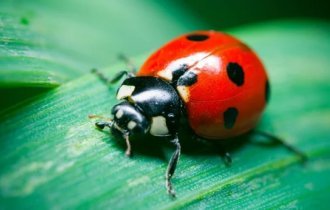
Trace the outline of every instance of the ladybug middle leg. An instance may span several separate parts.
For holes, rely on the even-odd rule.
[[[135,77],[135,76],[137,69],[135,65],[133,63],[127,56],[123,54],[119,54],[118,57],[118,59],[124,62],[128,70],[128,71],[126,70],[120,71],[117,73],[115,75],[110,81],[111,84],[113,84],[117,82],[122,78],[125,76],[127,77],[125,78]]]
[[[179,135],[175,134],[174,139],[170,142],[173,143],[176,147],[176,149],[171,158],[168,164],[165,177],[166,179],[166,185],[167,191],[171,196],[175,197],[175,192],[172,185],[171,180],[172,176],[173,176],[176,169],[177,164],[181,153],[181,146],[179,142],[178,136]]]
[[[215,149],[217,154],[219,154],[223,160],[226,166],[230,166],[232,163],[232,158],[230,153],[226,145],[222,143],[210,141],[210,140],[203,138],[195,134],[193,134],[193,139],[206,145]]]
[[[135,74],[132,72],[128,72],[130,71],[122,70],[124,71],[120,71],[115,74],[112,79],[109,80],[109,83],[112,84],[116,83],[117,82],[122,78],[125,76],[127,77],[125,78],[135,77]]]
[[[214,143],[216,151],[221,157],[226,166],[231,166],[232,162],[232,158],[230,153],[226,145],[224,144],[220,144],[216,142]]]
[[[232,163],[232,159],[230,153],[228,151],[224,151],[221,155],[223,158],[226,165],[226,166],[230,166]]]

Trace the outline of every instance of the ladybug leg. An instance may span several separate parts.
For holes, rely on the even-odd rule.
[[[166,172],[165,179],[166,177],[166,185],[167,191],[171,196],[175,197],[175,192],[172,185],[171,180],[172,176],[173,176],[176,169],[177,164],[180,156],[181,151],[181,147],[177,134],[176,134],[174,138],[171,142],[176,146],[176,149],[174,153],[173,153],[168,165]]]
[[[209,141],[208,140],[198,136],[199,135],[193,134],[193,139],[201,143],[210,147],[216,148],[216,153],[218,153],[220,155],[224,162],[226,166],[230,166],[232,164],[232,160],[231,155],[228,151],[225,145],[220,144],[216,143],[213,143]]]
[[[124,62],[127,67],[128,71],[126,70],[121,71],[117,72],[113,78],[109,79],[103,79],[105,78],[102,74],[100,77],[100,73],[97,73],[102,80],[105,81],[107,82],[105,83],[113,84],[117,82],[122,78],[125,76],[127,77],[125,78],[135,77],[135,76],[137,69],[133,63],[128,57],[123,54],[119,54],[117,58]]]
[[[298,156],[299,156],[302,162],[304,162],[308,160],[308,158],[305,153],[304,153],[295,147],[289,144],[285,141],[282,139],[281,139],[278,137],[263,131],[254,131],[255,133],[270,139],[277,143],[281,144],[282,145],[288,149],[290,151],[294,153]]]
[[[132,152],[130,151],[132,151],[130,142],[129,137],[129,132],[122,131],[122,129],[117,126],[113,121],[109,121],[111,122],[96,122],[95,125],[97,128],[102,130],[106,127],[112,128],[113,126],[117,128],[115,129],[120,129],[119,131],[123,133],[123,137],[125,140],[127,147],[126,152],[125,150],[125,155],[129,157],[130,155],[131,157]]]
[[[133,77],[136,75],[132,72],[126,71],[125,70],[117,72],[114,76],[113,78],[109,78],[107,77],[102,73],[98,70],[94,68],[90,71],[95,74],[95,75],[99,77],[99,79],[103,81],[106,84],[113,84],[119,81],[122,77],[126,76],[127,77]]]
[[[228,150],[226,145],[217,143],[214,143],[217,145],[215,145],[217,149],[218,154],[220,155],[224,162],[226,166],[230,166],[232,163],[232,159],[231,155]]]
[[[113,84],[117,82],[122,78],[125,76],[128,77],[134,77],[136,73],[137,69],[134,64],[133,64],[129,58],[122,54],[120,54],[119,53],[118,58],[124,62],[129,70],[125,70],[117,72],[113,78],[107,78],[105,75],[95,68],[92,69],[91,72],[97,75],[104,83],[109,84]]]
[[[231,156],[229,152],[224,152],[223,156],[222,154],[225,164],[228,166],[230,166],[232,164],[232,160]]]
[[[127,56],[123,54],[119,54],[118,57],[118,59],[124,62],[131,73],[135,74],[137,70],[137,69],[135,65]]]
[[[130,157],[132,153],[131,144],[129,139],[130,133],[128,131],[121,128],[115,123],[112,123],[111,126],[112,126],[117,130],[122,133],[122,136],[125,140],[127,148],[126,147],[125,155],[129,157]]]
[[[131,150],[131,146],[128,133],[125,133],[123,136],[126,142],[127,147],[125,153],[126,156],[130,157],[132,153]]]
[[[125,78],[135,77],[135,74],[132,72],[127,71],[123,70],[124,71],[119,71],[119,72],[115,74],[115,76],[111,79],[109,81],[110,84],[113,84],[117,82],[122,78],[125,76],[127,77]]]

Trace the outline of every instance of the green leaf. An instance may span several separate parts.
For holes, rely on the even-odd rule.
[[[1,11],[0,16],[1,27],[0,40],[0,87],[55,87],[62,83],[69,78],[79,75],[79,65],[76,64],[71,60],[65,57],[65,54],[52,46],[48,40],[42,36],[35,33],[29,29],[28,22],[26,18],[23,19],[11,12],[10,14]]]
[[[100,0],[96,2],[82,2],[78,0],[69,0],[64,3],[56,1],[42,0],[31,1],[27,0],[18,1],[4,0],[0,2],[0,92],[5,96],[0,106],[1,111],[20,102],[36,96],[50,88],[56,87],[83,74],[88,73],[92,68],[106,66],[117,61],[117,55],[121,52],[130,56],[153,49],[172,37],[195,28],[203,28],[203,24],[194,17],[179,7],[172,7],[172,2],[151,2],[147,0],[142,0],[138,2],[130,1],[116,1]],[[24,89],[23,93],[9,94]]]
[[[55,47],[81,63],[82,70],[86,72],[90,69],[96,67],[103,67],[115,62],[118,53],[124,53],[130,56],[137,55],[155,48],[174,36],[187,31],[205,27],[205,24],[185,10],[177,6],[172,1],[161,2],[145,0],[135,1],[119,1],[99,0],[96,2],[92,1],[68,0],[64,3],[60,1],[50,0],[21,0],[18,2],[14,0],[4,0],[0,2],[0,10],[9,10],[10,14],[15,13],[18,18],[15,22],[32,31],[47,38],[51,43],[53,48]],[[28,21],[28,25],[24,24]]]
[[[174,149],[162,140],[148,138],[144,140],[133,142],[134,156],[130,159],[124,156],[124,142],[114,139],[107,131],[101,132],[95,129],[92,121],[87,118],[88,114],[97,114],[108,116],[112,107],[116,102],[115,98],[116,86],[108,88],[91,74],[82,76],[44,94],[37,99],[3,112],[0,122],[0,165],[0,208],[35,209],[55,208],[60,209],[75,208],[88,209],[131,209],[134,204],[134,209],[211,208],[241,209],[270,208],[328,208],[328,196],[330,188],[330,144],[329,140],[330,108],[328,97],[330,89],[328,68],[330,64],[328,57],[330,50],[330,26],[326,23],[315,21],[293,21],[289,22],[272,22],[238,29],[232,32],[248,43],[262,58],[270,74],[272,89],[271,100],[259,128],[273,133],[283,138],[289,143],[304,151],[310,158],[306,165],[300,165],[298,157],[279,146],[266,146],[256,138],[251,137],[251,141],[232,148],[233,163],[232,167],[226,167],[211,147],[192,141],[189,134],[183,135],[183,152],[173,182],[177,192],[177,199],[170,199],[166,193],[164,183],[164,175],[169,157]],[[109,75],[125,67],[120,64],[101,70]]]

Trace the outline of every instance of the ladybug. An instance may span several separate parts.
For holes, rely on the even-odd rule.
[[[121,71],[111,80],[107,80],[100,72],[94,71],[106,82],[114,83],[119,81],[123,76],[127,76],[118,89],[116,97],[120,102],[112,108],[113,119],[107,122],[97,122],[96,126],[101,129],[108,126],[113,133],[120,134],[126,141],[127,147],[126,154],[131,155],[130,136],[137,134],[146,134],[159,137],[167,137],[175,145],[176,149],[169,162],[166,172],[166,182],[167,192],[171,195],[175,195],[171,182],[172,177],[175,171],[181,150],[180,142],[178,136],[181,118],[185,116],[194,134],[204,139],[221,141],[242,135],[252,130],[257,124],[269,98],[270,88],[268,77],[264,67],[257,55],[245,44],[230,35],[221,32],[211,31],[198,31],[178,37],[166,44],[151,55],[145,62],[137,73],[133,71]],[[285,145],[290,149],[300,154],[292,147]]]

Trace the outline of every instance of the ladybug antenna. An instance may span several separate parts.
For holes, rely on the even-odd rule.
[[[87,118],[92,119],[102,119],[108,121],[112,121],[112,119],[111,118],[107,118],[100,115],[91,114],[87,116],[89,117]]]

